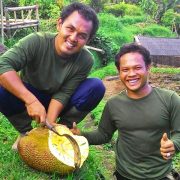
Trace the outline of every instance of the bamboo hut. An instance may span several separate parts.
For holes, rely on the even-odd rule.
[[[153,64],[155,65],[159,64],[163,65],[167,65],[176,67],[180,67],[180,39],[178,38],[169,38],[155,37],[139,36],[135,36],[134,39],[134,41],[142,45],[147,48],[150,52]]]

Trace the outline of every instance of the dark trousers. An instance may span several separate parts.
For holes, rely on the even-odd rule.
[[[115,176],[117,180],[130,180],[120,175],[118,171],[115,171],[113,175]]]
[[[173,169],[170,173],[171,177],[175,179],[173,180],[180,180],[180,175]],[[131,180],[129,179],[128,179],[120,175],[118,171],[115,171],[113,175],[115,176],[117,180]],[[162,179],[159,180],[171,180],[167,177],[166,177]]]
[[[88,78],[82,82],[75,91],[71,97],[68,104],[67,105],[64,110],[61,114],[62,115],[69,111],[72,107],[74,107],[79,111],[84,111],[89,112],[96,107],[103,97],[105,92],[105,88],[101,80],[97,78]],[[26,109],[24,102],[23,102],[12,94],[2,87],[0,87],[0,112],[5,115],[8,119],[12,119],[8,117],[11,117],[22,113],[27,110]],[[44,106],[47,111],[52,96],[53,95],[45,93],[42,91],[38,90],[30,85],[31,84],[24,83],[24,84],[28,90],[32,92]]]

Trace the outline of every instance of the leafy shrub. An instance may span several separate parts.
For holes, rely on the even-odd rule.
[[[129,26],[129,25],[124,26],[124,22],[122,23],[123,20],[127,22],[126,19],[132,19],[127,23],[139,22],[143,21],[143,16],[138,17],[136,16],[134,21],[132,17],[128,16],[122,17],[124,18],[116,17],[111,14],[103,13],[99,13],[98,15],[100,22],[100,27],[96,36],[90,43],[90,45],[104,50],[106,54],[98,54],[99,58],[98,58],[102,63],[100,64],[105,65],[109,63],[109,62],[113,60],[116,53],[120,46],[121,46],[126,43],[131,42],[133,41],[134,35],[139,34],[142,32],[141,28],[137,26],[133,25]]]
[[[140,28],[134,26],[130,27],[127,28],[127,24],[126,27],[121,20],[124,19],[120,17],[116,17],[113,15],[105,13],[101,13],[99,14],[100,24],[100,28],[98,32],[98,33],[106,37],[110,38],[113,44],[113,48],[112,51],[114,56],[114,52],[118,52],[117,51],[122,44],[129,42],[133,40],[134,33],[136,33]]]
[[[39,5],[39,12],[40,16],[42,19],[46,19],[50,18],[55,15],[55,18],[59,16],[60,10],[63,6],[63,5],[62,1],[58,0],[59,1],[53,0],[20,0],[19,3],[20,7],[21,6],[36,5],[35,4]],[[56,10],[56,15],[55,13]]]
[[[61,13],[60,7],[56,4],[50,4],[50,7],[49,18],[53,19],[57,19],[56,20],[60,17],[60,11]]]
[[[4,0],[3,2],[2,0],[3,3],[4,8],[5,6],[8,7],[14,7],[18,6],[18,0]]]
[[[144,22],[146,18],[144,17],[146,16],[125,16],[121,18],[119,18],[119,20],[120,22],[125,25],[128,24],[129,25],[138,23],[143,22]]]
[[[57,19],[53,19],[43,20],[43,18],[40,22],[40,31],[47,32],[56,32],[57,31],[56,27],[57,21]]]
[[[173,23],[175,19],[175,13],[173,9],[170,9],[166,11],[163,16],[161,20],[162,23],[166,26],[172,26]]]
[[[103,8],[103,4],[102,0],[88,0],[90,1],[89,4],[96,12],[100,12]]]
[[[179,27],[180,21],[180,14],[176,12],[175,13],[173,9],[170,9],[166,11],[161,20],[162,24],[164,25],[172,28],[172,30],[176,32],[177,30],[177,34],[178,32],[180,36],[180,25]]]
[[[104,11],[108,13],[110,13],[116,16],[116,17],[120,16],[124,16],[125,14],[125,8],[124,4],[117,4],[113,5],[110,6],[108,5],[106,6],[104,6]]]
[[[99,13],[98,15],[100,22],[100,30],[101,28],[106,29],[106,27],[109,31],[108,35],[109,34],[111,34],[110,32],[113,30],[114,31],[118,30],[116,29],[121,30],[123,28],[123,24],[118,20],[120,19],[111,14],[105,13]]]
[[[125,29],[124,27],[122,31],[117,31],[112,33],[111,37],[117,45],[117,46],[119,50],[119,46],[123,45],[122,44],[130,42],[132,40],[131,37],[132,34],[130,34],[130,31],[126,31],[126,27]]]
[[[145,23],[136,23],[138,24],[131,25],[127,25],[126,28],[129,33],[129,37],[131,41],[133,40],[135,35],[140,34],[142,34],[143,29],[144,25],[143,24]]]
[[[91,72],[90,76],[88,77],[97,77],[101,79],[105,78],[106,76],[117,75],[118,73],[118,72],[114,64],[115,63],[109,63],[108,66],[106,66],[102,68],[98,69],[95,71]]]
[[[103,34],[97,33],[96,37],[93,38],[90,43],[91,46],[102,49],[103,51],[104,49],[104,53],[102,54],[103,53],[98,53],[97,56],[99,57],[96,59],[101,61],[101,63],[96,63],[100,65],[100,66],[104,65],[108,65],[107,64],[110,59],[112,59],[113,53],[113,44],[110,38],[102,35]]]
[[[122,25],[115,16],[109,14],[101,13],[100,15],[99,13],[100,27],[98,33],[97,32],[96,37],[93,38],[89,44],[91,46],[102,49],[106,52],[103,54],[98,53],[99,58],[97,59],[101,60],[101,65],[105,65],[113,58],[115,53],[119,47],[114,40],[116,37],[114,36],[118,28],[118,31],[124,27]],[[111,21],[108,20],[111,19]],[[118,39],[117,41],[119,41]],[[119,35],[118,36],[119,38]]]
[[[143,31],[143,35],[147,35],[159,37],[170,37],[174,36],[170,29],[167,28],[156,24],[151,24],[153,25],[150,25],[144,28]]]
[[[157,12],[158,7],[158,3],[157,3],[153,0],[141,0],[140,5],[140,7],[145,11],[143,12],[147,12],[145,13],[151,16],[154,17]]]
[[[4,43],[8,48],[10,48],[20,39],[18,38],[8,38],[10,39],[6,39]]]
[[[125,4],[125,15],[136,16],[140,16],[144,13],[142,11],[138,6],[130,4]]]
[[[141,10],[138,6],[130,4],[120,3],[119,4],[111,5],[112,6],[106,5],[104,7],[104,11],[112,14],[118,17],[119,16],[129,15],[132,16],[137,16],[142,15],[142,11]]]

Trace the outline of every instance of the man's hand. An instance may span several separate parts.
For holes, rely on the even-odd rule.
[[[45,122],[46,115],[46,111],[44,107],[39,101],[38,99],[35,99],[32,103],[28,104],[26,104],[27,111],[29,115],[30,116],[38,123],[44,124]]]
[[[26,88],[16,71],[12,70],[4,73],[0,75],[0,84],[11,93],[18,98],[24,102],[26,106],[28,114],[38,122],[36,123],[42,123],[45,121],[46,113],[44,106],[42,105],[32,92],[31,92]]]
[[[169,138],[168,140],[167,133],[164,133],[161,139],[160,146],[160,150],[161,154],[163,157],[163,158],[167,160],[172,158],[172,157],[175,153],[175,149],[174,144]]]
[[[75,122],[73,122],[73,127],[74,128],[70,129],[73,134],[76,135],[81,135],[81,133],[79,129],[77,127]]]

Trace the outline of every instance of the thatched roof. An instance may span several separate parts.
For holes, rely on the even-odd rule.
[[[180,38],[165,38],[153,37],[139,36],[135,36],[135,42],[142,44],[145,47],[149,50],[151,55],[154,56],[180,56]]]

